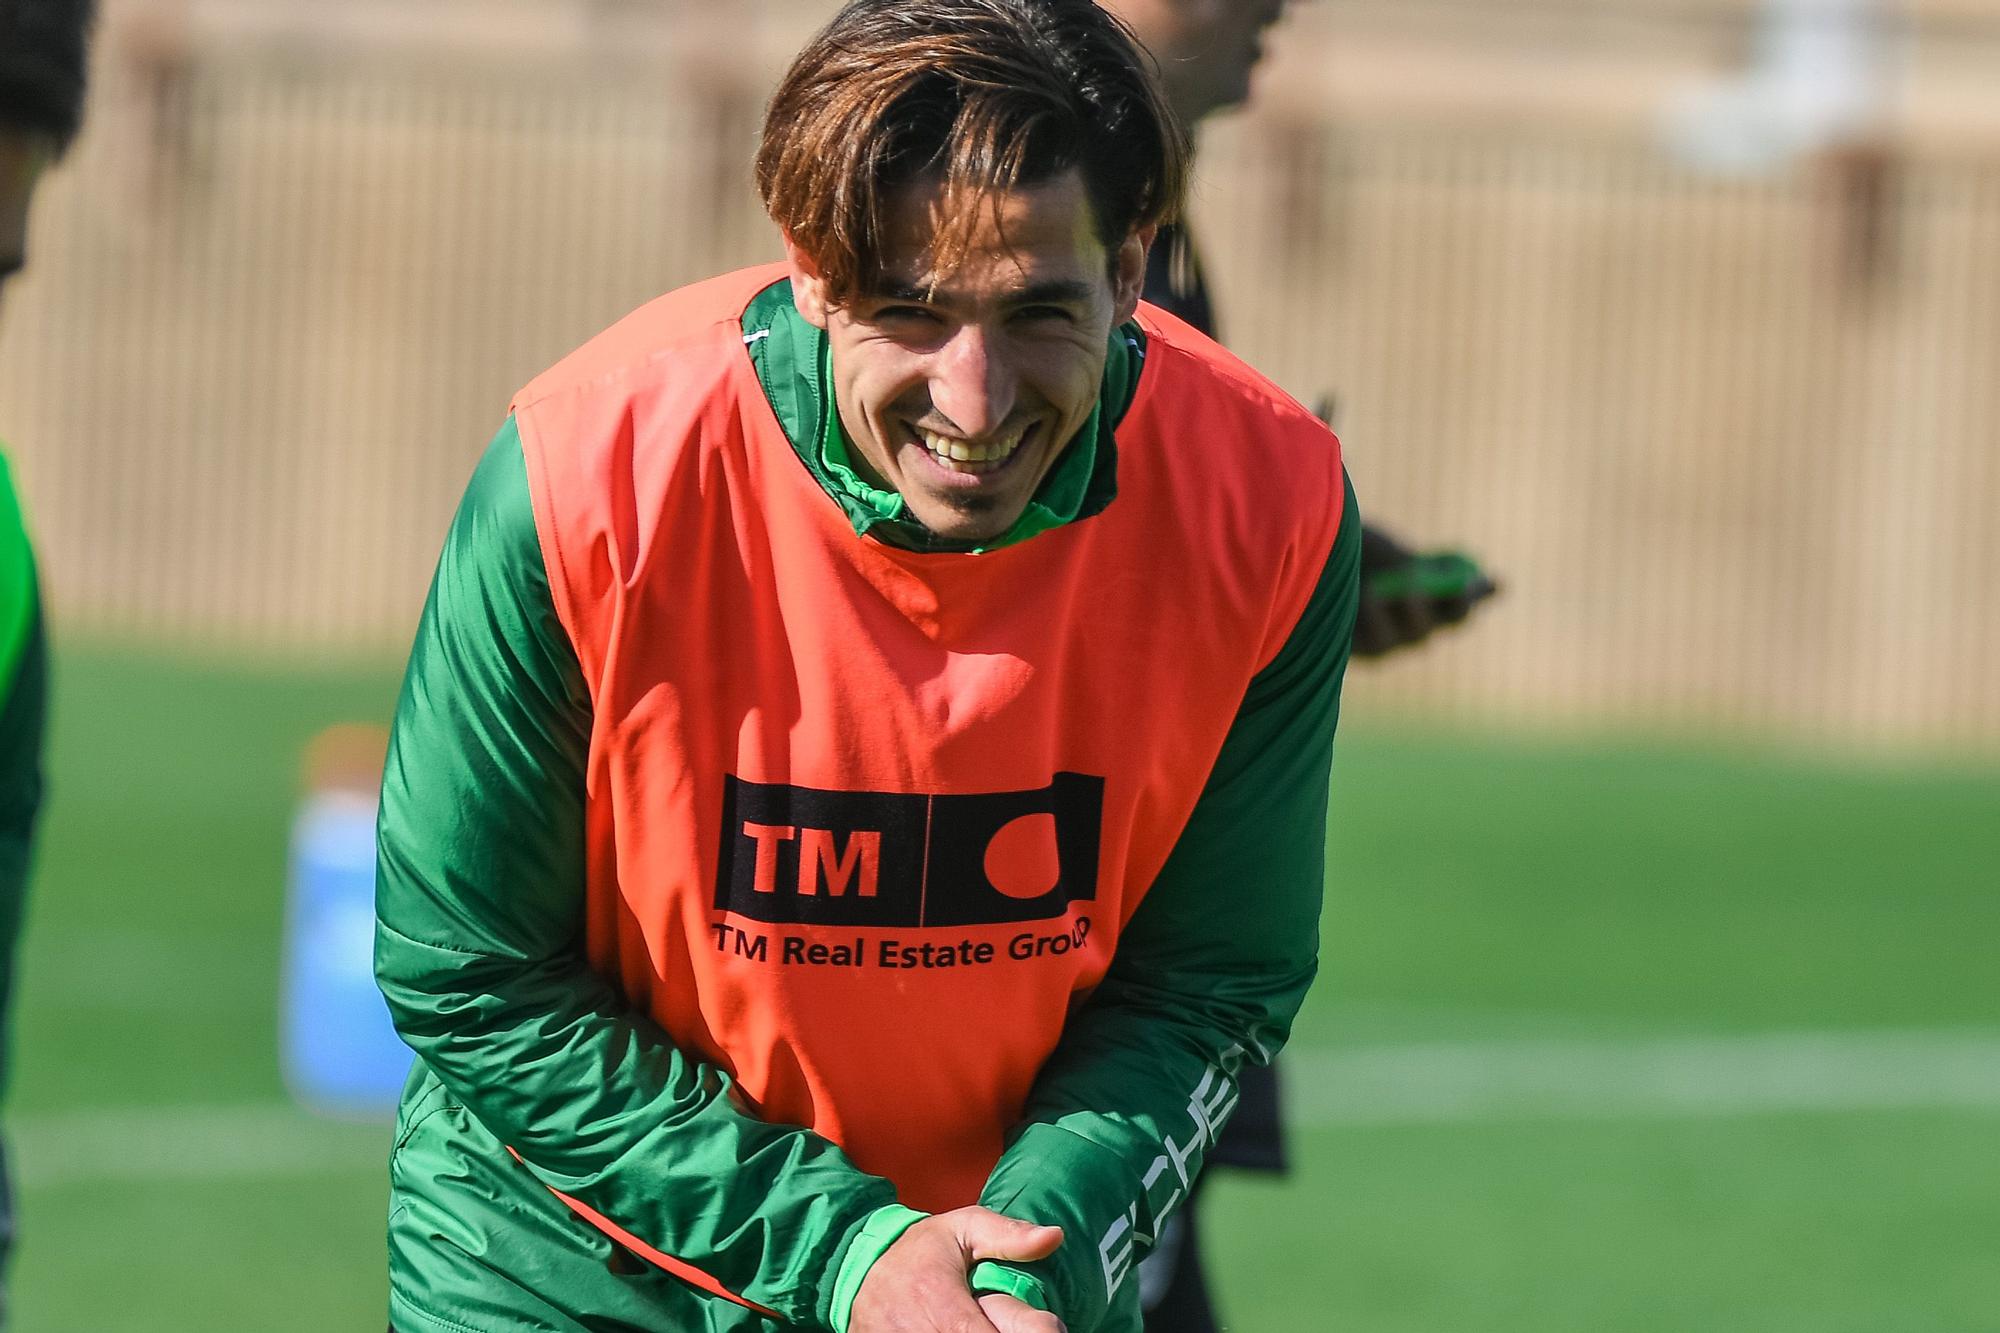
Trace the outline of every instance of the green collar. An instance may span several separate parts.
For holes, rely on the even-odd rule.
[[[1134,396],[1145,353],[1144,335],[1134,322],[1112,331],[1100,399],[1076,438],[1062,454],[1016,523],[999,537],[978,546],[939,539],[910,514],[900,494],[870,486],[853,468],[851,449],[834,404],[828,339],[797,313],[788,279],[759,292],[744,314],[741,329],[769,403],[797,456],[830,498],[840,505],[855,532],[907,549],[924,552],[981,552],[1005,547],[1102,511],[1116,496],[1116,450],[1114,430]]]

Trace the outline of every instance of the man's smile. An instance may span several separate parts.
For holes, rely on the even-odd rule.
[[[940,470],[955,477],[986,478],[1003,472],[1024,453],[1023,445],[1038,437],[1041,422],[1031,420],[1012,424],[984,441],[976,441],[906,423],[910,442],[922,449],[928,460]]]

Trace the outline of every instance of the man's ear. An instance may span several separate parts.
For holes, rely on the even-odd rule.
[[[1113,267],[1114,324],[1121,324],[1132,318],[1143,291],[1150,249],[1157,235],[1157,227],[1149,226],[1131,232],[1120,245]]]
[[[784,240],[787,262],[790,268],[794,302],[799,314],[810,324],[822,330],[826,329],[829,307],[826,298],[826,284],[810,257],[794,243],[790,235],[786,233]]]

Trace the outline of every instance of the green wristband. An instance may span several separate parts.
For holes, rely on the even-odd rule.
[[[1022,1271],[994,1261],[983,1261],[973,1268],[970,1275],[970,1286],[975,1295],[1002,1294],[1010,1296],[1038,1310],[1050,1312],[1050,1305],[1043,1286],[1039,1279]]]

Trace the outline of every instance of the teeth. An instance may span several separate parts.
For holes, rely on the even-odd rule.
[[[982,444],[945,436],[920,428],[916,432],[919,439],[938,461],[954,471],[978,472],[990,470],[1006,460],[1019,446],[1026,432],[1026,426],[1013,428],[1006,434]]]

